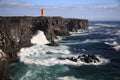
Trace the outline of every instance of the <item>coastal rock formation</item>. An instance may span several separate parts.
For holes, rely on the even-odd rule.
[[[64,57],[59,57],[56,59],[63,60],[67,60],[65,59],[75,62],[79,61],[87,63],[96,63],[100,62],[100,59],[96,56],[92,54],[87,54],[89,55],[82,54],[84,55],[80,55],[77,57],[68,57],[62,58]]]
[[[82,29],[87,30],[88,28],[88,20],[82,19],[76,19],[69,18],[65,19],[65,24],[67,27],[69,31],[73,32],[77,32],[78,29]]]
[[[58,38],[55,36],[68,36],[70,31],[77,31],[79,29],[87,29],[88,27],[88,20],[82,19],[67,19],[60,17],[41,17],[43,16],[37,17],[24,16],[22,17],[0,17],[0,49],[3,51],[0,55],[4,52],[8,59],[7,60],[5,56],[0,56],[0,78],[4,78],[0,80],[7,80],[8,72],[8,63],[11,62],[16,61],[17,57],[17,52],[23,47],[28,47],[32,45],[31,43],[31,39],[34,34],[36,34],[36,31],[40,30],[43,31],[48,41],[51,42],[50,46],[58,45],[55,41],[54,39]],[[4,75],[5,74],[7,75]]]
[[[10,80],[9,73],[9,69],[8,65],[9,65],[7,56],[0,48],[0,80]]]
[[[43,31],[48,41],[52,43],[50,44],[47,45],[55,46],[58,45],[55,41],[54,39],[58,38],[55,36],[68,36],[70,31],[77,31],[79,29],[85,29],[85,31],[88,27],[88,20],[82,19],[65,18],[59,17],[45,17],[39,16],[41,17],[35,17],[25,16],[23,17],[0,17],[0,47],[9,57],[11,61],[14,61],[16,59],[17,55],[16,53],[21,49],[19,48],[26,47],[27,47],[31,45],[31,40],[32,36],[36,33],[36,31],[40,30]]]
[[[76,19],[70,18],[66,19],[68,18],[56,17],[35,17],[32,19],[33,31],[34,33],[36,30],[40,30],[44,31],[45,34],[47,38],[50,42],[54,42],[52,41],[57,38],[56,35],[59,36],[66,36],[70,35],[69,32],[72,31],[70,32],[76,31],[76,33],[78,29],[83,29],[87,30],[88,28],[88,20],[82,19]]]
[[[9,56],[9,58],[11,61],[16,59],[17,55],[16,53],[20,50],[20,48],[29,46],[30,44],[30,40],[32,36],[31,27],[31,20],[30,18],[18,17],[0,17],[0,47],[3,51],[4,52]]]
[[[10,55],[10,57],[16,57],[16,52],[22,47],[29,46],[30,44],[30,40],[32,37],[36,32],[38,30],[44,31],[44,33],[48,41],[49,40],[53,45],[54,39],[58,38],[55,36],[68,36],[70,31],[77,31],[79,29],[85,29],[85,31],[88,27],[88,20],[82,19],[65,18],[59,17],[41,17],[43,16],[37,17],[33,17],[25,16],[23,17],[0,17],[0,48],[2,48],[2,50],[6,53]]]

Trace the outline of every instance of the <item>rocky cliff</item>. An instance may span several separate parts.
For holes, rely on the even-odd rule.
[[[10,79],[9,72],[9,68],[8,65],[9,67],[8,59],[7,55],[0,49],[0,80],[9,80]]]
[[[88,20],[82,19],[63,18],[61,17],[31,17],[26,16],[22,17],[0,17],[0,48],[6,56],[6,57],[2,56],[0,56],[0,68],[4,70],[0,70],[0,80],[7,80],[8,78],[8,76],[5,76],[4,72],[5,70],[5,73],[9,71],[6,70],[8,69],[7,66],[9,62],[14,61],[15,61],[17,57],[17,53],[20,49],[20,48],[24,47],[28,47],[32,45],[30,41],[32,37],[36,32],[37,30],[41,30],[45,32],[44,33],[47,39],[54,44],[54,39],[58,37],[55,36],[65,36],[69,35],[69,32],[72,31],[77,31],[79,29],[87,29],[88,27]],[[3,59],[6,61],[1,61],[1,59]],[[5,58],[7,57],[7,59]],[[1,55],[1,52],[0,54]]]

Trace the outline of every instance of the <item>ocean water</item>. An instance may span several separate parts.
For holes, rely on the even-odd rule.
[[[61,37],[63,38],[59,40],[60,45],[56,47],[53,47],[42,44],[36,44],[36,45],[29,48],[23,48],[18,55],[20,58],[21,63],[15,63],[10,66],[10,74],[13,80],[120,80],[120,22],[118,21],[107,21],[99,22],[101,21],[98,21],[94,22],[90,22],[88,31],[80,30],[76,33],[77,32],[71,32],[71,36]],[[81,54],[94,54],[100,58],[101,62],[99,63],[85,63],[80,61],[76,62],[74,62],[67,60],[59,60],[56,58],[61,57],[69,57],[73,56],[75,57]],[[51,54],[45,54],[47,53],[53,53]],[[44,40],[47,42],[43,36]],[[34,40],[32,40],[33,42],[34,44]],[[37,34],[40,35],[42,34]],[[39,38],[34,38],[37,39]],[[43,42],[45,41],[40,41]]]

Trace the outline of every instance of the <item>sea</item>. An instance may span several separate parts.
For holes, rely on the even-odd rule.
[[[58,38],[59,46],[49,46],[44,44],[49,43],[46,39],[45,35],[42,31],[38,31],[38,34],[31,39],[31,42],[37,45],[27,48],[22,48],[18,54],[19,59],[20,57],[20,62],[18,63],[14,63],[10,65],[10,75],[12,79],[13,80],[120,80],[120,21],[90,21],[88,30],[78,30],[78,32],[70,32],[71,36],[58,36]],[[59,60],[58,57],[76,57],[82,54],[93,54],[99,57],[101,62],[97,63],[90,63],[80,62],[82,61],[75,62],[68,60]]]

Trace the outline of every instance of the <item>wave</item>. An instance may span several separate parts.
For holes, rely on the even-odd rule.
[[[120,51],[120,45],[116,45],[118,46],[114,46],[113,49],[117,50],[115,51]]]
[[[84,30],[79,30],[76,32],[70,32],[71,35],[69,36],[77,36],[84,35],[88,35],[90,33],[88,31]]]
[[[113,34],[117,35],[120,35],[120,30],[118,30]]]
[[[117,46],[119,44],[115,41],[111,42],[103,42],[107,45],[112,46]]]
[[[49,42],[46,38],[46,36],[45,36],[43,31],[38,30],[36,35],[32,37],[31,42],[31,43],[36,44],[48,44]]]
[[[24,76],[23,76],[18,80],[23,80],[27,79],[28,80],[27,78],[29,77],[33,77],[33,75],[31,71],[29,69]]]
[[[93,25],[100,26],[111,27],[117,27],[117,25],[115,24],[106,24],[102,23],[98,23]]]
[[[55,42],[57,42],[63,39],[63,37],[61,36],[57,36],[57,39],[54,39]]]
[[[119,43],[118,43],[115,41],[111,42],[104,42],[105,44],[110,46],[117,51],[120,51],[120,47]]]
[[[101,41],[97,39],[87,39],[83,41],[68,41],[70,42],[67,41],[66,43],[62,43],[60,44],[71,45],[79,44],[92,43],[96,43]]]
[[[60,52],[61,50],[56,51],[58,50],[54,51],[56,52],[57,51],[59,53],[63,53],[61,54],[55,54],[49,55],[45,54],[45,55],[40,54],[40,52],[44,53],[48,51],[46,50],[49,48],[43,50],[43,51],[39,49],[35,50],[36,49],[25,49],[23,50],[22,48],[20,55],[19,53],[20,59],[20,61],[25,63],[26,64],[34,64],[47,66],[62,65],[72,65],[76,66],[87,65],[101,65],[109,62],[109,60],[102,58],[98,56],[100,60],[100,62],[96,63],[86,63],[79,60],[80,61],[74,62],[67,59],[65,60],[60,60],[56,58],[63,56],[61,57],[68,57],[73,56],[77,57],[78,55],[67,54],[67,56],[65,52],[64,54],[64,51]],[[50,50],[52,50],[51,48]]]
[[[87,39],[84,41],[80,43],[90,43],[93,42],[91,43],[99,42],[99,40],[95,39]]]
[[[81,78],[78,79],[73,76],[67,76],[63,77],[59,77],[58,80],[86,80]]]
[[[100,27],[93,25],[95,26],[90,26],[89,25],[88,30],[92,31],[90,30],[95,30]]]
[[[29,48],[23,48],[21,49],[19,54],[17,55],[20,57],[20,61],[26,63],[34,63],[36,60],[36,65],[38,61],[39,63],[40,59],[45,59],[50,57],[50,56],[46,54],[50,53],[48,54],[56,54],[51,56],[54,56],[53,57],[59,54],[63,54],[66,55],[70,53],[69,49],[68,51],[69,47],[65,46],[62,45],[53,47],[45,45],[37,45],[33,46]]]

